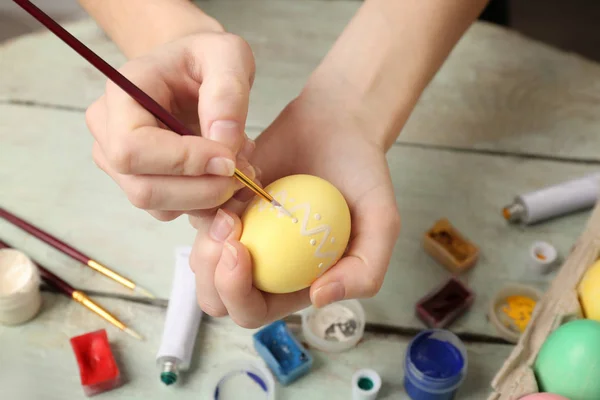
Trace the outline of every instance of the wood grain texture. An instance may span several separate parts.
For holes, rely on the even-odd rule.
[[[30,323],[16,327],[0,326],[0,365],[5,366],[0,377],[3,398],[12,398],[26,400],[42,399],[46,400],[85,399],[79,380],[78,368],[68,338],[100,329],[106,329],[117,362],[124,376],[125,384],[120,388],[100,395],[101,399],[182,399],[210,399],[217,379],[228,362],[238,359],[258,359],[250,336],[256,331],[239,328],[226,319],[206,319],[201,324],[190,370],[182,375],[179,385],[167,388],[160,382],[155,360],[162,334],[165,309],[134,304],[117,300],[99,299],[104,306],[114,312],[146,336],[146,342],[137,342],[80,306],[59,296],[44,293],[42,312]],[[351,396],[350,385],[352,374],[360,368],[375,368],[382,377],[383,385],[378,399],[408,400],[403,385],[403,358],[409,338],[390,336],[375,336],[367,334],[357,347],[344,353],[328,354],[310,349],[315,360],[312,373],[286,387],[277,384],[278,400],[314,399],[345,400]],[[487,395],[492,377],[510,351],[511,345],[473,344],[468,346],[468,376],[459,394],[459,399],[478,400]],[[260,400],[238,392],[239,399]],[[295,332],[301,340],[301,333]]]
[[[508,281],[528,281],[543,289],[554,274],[542,277],[529,272],[527,265],[527,249],[534,240],[543,239],[554,244],[561,255],[565,255],[580,234],[589,212],[584,212],[536,226],[521,228],[507,225],[500,215],[501,209],[515,194],[583,175],[596,169],[592,166],[408,147],[397,145],[387,154],[402,220],[402,233],[396,245],[383,287],[377,296],[364,302],[369,321],[403,327],[419,328],[424,326],[414,315],[414,303],[451,274],[427,255],[421,247],[422,234],[439,218],[446,216],[457,229],[481,248],[481,258],[474,268],[462,277],[477,293],[473,310],[451,326],[455,331],[497,335],[486,319],[485,311],[493,293]],[[0,157],[3,167],[0,171],[3,207],[37,225],[112,268],[125,274],[161,298],[168,298],[174,246],[192,244],[195,233],[184,217],[170,223],[158,222],[144,212],[133,207],[119,187],[93,163],[91,156],[92,137],[87,132],[81,113],[19,106],[0,105]],[[75,287],[118,293],[128,293],[126,289],[76,262],[5,222],[0,220],[0,237],[13,246],[23,249]]]
[[[526,267],[528,245],[539,238],[553,243],[564,258],[578,238],[590,213],[584,212],[541,225],[524,228],[506,225],[499,211],[516,194],[593,172],[598,166],[488,154],[482,152],[526,153],[543,156],[598,160],[600,116],[600,66],[579,57],[561,52],[497,27],[477,22],[467,33],[424,94],[398,142],[387,154],[403,225],[382,290],[375,298],[362,301],[369,322],[415,329],[424,328],[413,312],[414,302],[450,275],[421,249],[422,234],[439,218],[444,217],[481,248],[481,260],[463,278],[475,291],[476,299],[471,311],[451,325],[454,331],[497,336],[486,320],[486,309],[495,291],[510,281],[528,282],[544,290],[555,274],[542,277],[531,274]],[[35,223],[164,298],[169,296],[175,246],[193,243],[194,231],[184,218],[163,224],[131,206],[118,186],[94,165],[91,156],[92,139],[85,126],[83,110],[102,93],[106,79],[49,32],[41,32],[0,44],[0,205]],[[144,343],[136,342],[75,303],[56,295],[44,294],[44,310],[36,320],[21,327],[0,327],[0,365],[12,365],[0,375],[4,395],[26,400],[84,398],[68,337],[106,327],[128,382],[123,388],[101,396],[108,399],[208,398],[217,369],[230,359],[255,356],[249,332],[224,319],[203,323],[195,364],[180,389],[166,389],[160,384],[154,360],[163,326],[164,309],[99,297],[101,303],[149,339]],[[217,0],[198,3],[253,46],[258,70],[251,101],[248,129],[251,136],[257,136],[295,95],[359,6],[359,1]],[[315,352],[316,368],[313,374],[280,392],[280,399],[348,399],[350,374],[357,368],[375,367],[385,380],[380,399],[408,399],[402,388],[402,358],[408,339],[369,335],[355,350],[334,356]],[[76,287],[112,293],[130,293],[125,289],[0,220],[0,238],[24,250]],[[490,382],[513,346],[469,344],[469,376],[458,398],[481,400],[490,392]],[[75,35],[114,66],[120,66],[125,59],[89,19],[66,26]]]
[[[598,160],[596,131],[600,121],[600,68],[598,64],[529,39],[509,30],[477,21],[468,31],[424,93],[398,141],[409,143]],[[252,47],[256,58],[257,74],[252,94],[248,124],[249,133],[254,137],[270,123],[285,105],[296,96],[311,72],[320,61],[360,5],[359,1],[285,0],[220,0],[197,2],[201,7],[219,20],[231,31],[244,37]],[[102,93],[105,79],[69,48],[49,33],[44,31],[7,42],[0,47],[0,99],[26,101],[80,108],[85,108]],[[125,59],[90,20],[67,25],[70,31],[114,66],[121,66]]]

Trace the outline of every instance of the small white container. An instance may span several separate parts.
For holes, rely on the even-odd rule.
[[[0,323],[6,325],[17,325],[25,323],[34,317],[39,311],[41,307],[40,279],[39,270],[28,256],[18,250],[12,249],[0,249]]]
[[[349,349],[353,347],[362,339],[366,323],[364,310],[361,304],[358,300],[353,299],[336,302],[319,309],[312,306],[302,312],[302,330],[304,338],[310,346],[325,352],[341,352]]]
[[[522,333],[514,328],[508,321],[511,319],[503,316],[502,308],[506,305],[506,300],[511,296],[521,296],[533,300],[537,304],[542,297],[543,293],[535,287],[516,283],[512,283],[500,289],[495,295],[489,305],[488,316],[490,321],[497,331],[499,335],[509,342],[512,343],[518,343]]]
[[[531,246],[529,252],[529,262],[532,269],[539,274],[547,274],[551,269],[557,265],[558,259],[558,253],[555,247],[548,243],[543,241],[536,241]]]
[[[381,387],[382,383],[381,377],[379,375],[374,369],[362,369],[354,373],[352,380],[352,400],[375,400]]]

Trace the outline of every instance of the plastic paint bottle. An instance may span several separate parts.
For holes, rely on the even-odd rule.
[[[449,331],[440,329],[424,330],[413,338],[407,349],[405,357],[405,372],[404,383],[406,392],[412,400],[452,400],[466,375],[467,367],[467,355],[465,346],[456,335]]]

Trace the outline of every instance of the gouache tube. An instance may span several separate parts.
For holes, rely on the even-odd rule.
[[[176,249],[176,262],[172,288],[168,304],[162,340],[157,356],[157,362],[161,371],[161,381],[167,385],[173,384],[177,381],[180,371],[188,370],[190,363],[203,312],[197,304],[195,277],[189,265],[190,247],[181,247]]]
[[[529,193],[517,196],[512,204],[507,206],[503,210],[503,217],[510,222],[527,224],[527,225],[593,207],[597,201],[600,189],[600,173],[596,173],[578,179],[569,181]]]

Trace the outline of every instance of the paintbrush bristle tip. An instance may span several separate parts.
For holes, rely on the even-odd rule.
[[[144,340],[143,336],[136,332],[130,328],[124,328],[124,332],[125,332],[131,336],[141,341],[145,341]]]
[[[155,296],[150,292],[142,287],[136,285],[133,290],[137,293],[152,299],[156,299],[156,296]]]
[[[274,199],[271,203],[276,208],[289,217],[293,217],[292,213],[283,207],[283,205]]]

